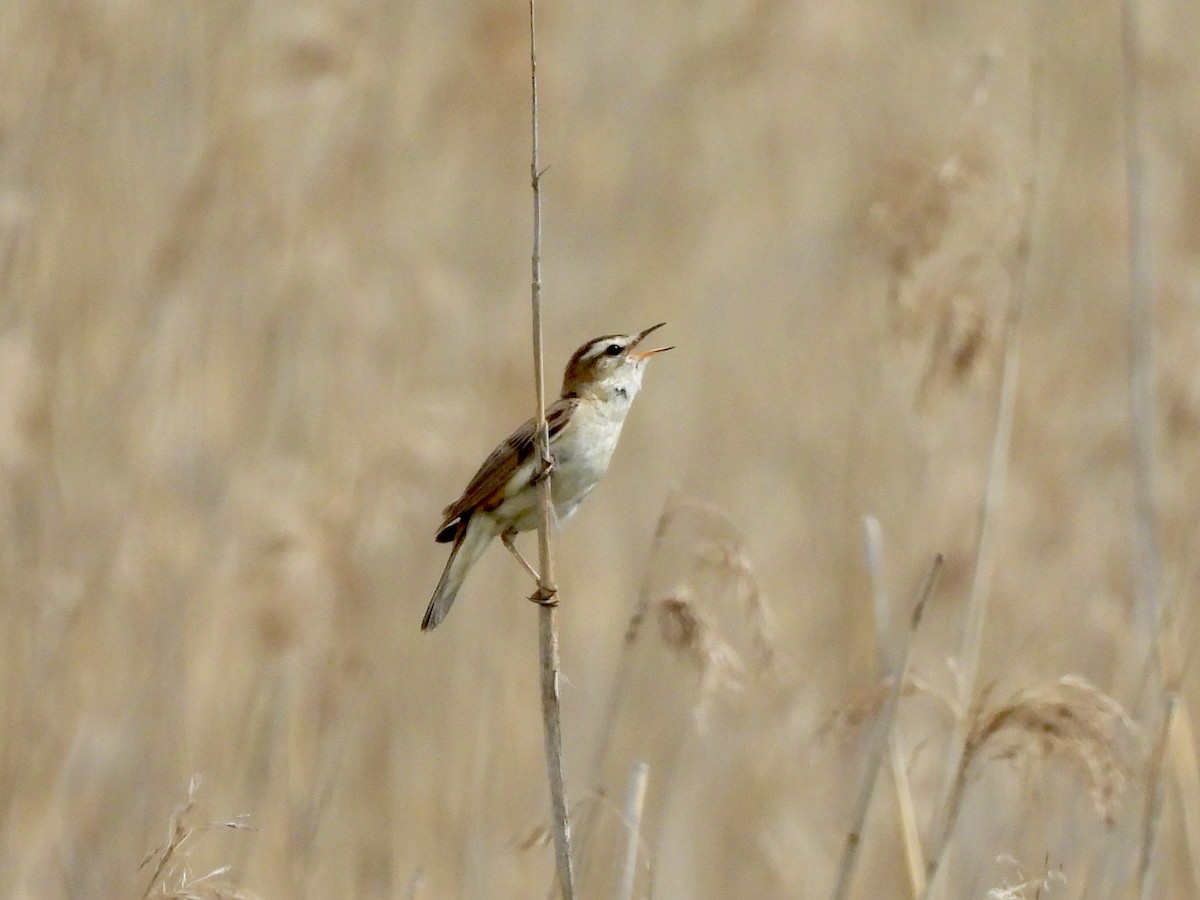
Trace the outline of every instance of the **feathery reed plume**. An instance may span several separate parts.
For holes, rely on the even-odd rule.
[[[1096,810],[1108,826],[1112,824],[1116,806],[1131,776],[1127,745],[1136,733],[1136,725],[1118,702],[1081,678],[1068,676],[1023,689],[995,708],[985,709],[988,691],[984,692],[971,715],[968,737],[944,815],[944,831],[938,838],[937,848],[944,849],[955,826],[969,779],[986,759],[1062,758],[1080,770],[1086,779]]]
[[[986,900],[1036,900],[1049,895],[1057,886],[1066,884],[1066,879],[1061,869],[1050,868],[1048,858],[1044,865],[1044,873],[1040,877],[1030,878],[1021,869],[1016,860],[1010,857],[1001,857],[999,861],[1008,863],[1016,870],[1018,881],[1014,884],[1007,884],[987,890]]]
[[[1108,825],[1112,824],[1116,805],[1129,780],[1130,766],[1126,760],[1128,739],[1136,734],[1136,726],[1120,703],[1082,678],[1067,676],[1060,679],[1024,689],[993,710],[976,716],[969,734],[963,768],[965,773],[976,761],[987,758],[1014,759],[1025,757],[1061,757],[1072,763],[1085,775],[1096,810]]]
[[[139,871],[147,869],[153,862],[154,866],[142,895],[143,900],[251,900],[249,895],[219,880],[230,872],[231,866],[223,866],[199,876],[193,876],[188,865],[187,857],[199,834],[217,827],[241,830],[250,829],[243,816],[228,822],[194,822],[201,779],[197,774],[190,779],[187,798],[171,815],[167,838],[146,855],[139,866]]]
[[[662,599],[657,604],[657,616],[660,637],[664,645],[690,664],[700,674],[700,687],[697,701],[693,712],[698,724],[703,724],[717,691],[722,688],[737,690],[741,688],[745,667],[739,655],[721,633],[712,616],[698,606],[685,590],[675,596]]]

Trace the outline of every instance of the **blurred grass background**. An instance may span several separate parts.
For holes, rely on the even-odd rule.
[[[192,839],[191,871],[231,870],[193,890],[242,897],[538,897],[551,884],[551,851],[535,838],[547,809],[536,685],[536,626],[524,576],[501,551],[484,558],[444,628],[423,636],[416,626],[445,558],[432,530],[485,453],[532,411],[528,326],[529,191],[526,9],[518,3],[11,1],[0,12],[0,895],[17,898],[142,897],[150,872],[138,870],[201,772],[196,822],[245,816],[253,831],[212,829]],[[1127,205],[1122,146],[1120,16],[1114,4],[718,2],[614,3],[539,6],[548,369],[555,372],[584,339],[664,321],[674,352],[654,362],[610,474],[559,540],[568,787],[581,804],[594,797],[591,767],[629,616],[644,577],[654,598],[682,592],[715,617],[739,661],[753,644],[735,615],[749,585],[773,613],[770,673],[712,678],[660,641],[641,644],[605,771],[608,829],[634,759],[650,762],[643,897],[826,897],[862,775],[860,731],[822,737],[822,724],[877,683],[875,636],[859,521],[870,512],[883,524],[888,591],[908,599],[936,550],[947,568],[912,655],[928,688],[902,701],[900,718],[923,829],[933,813],[949,715],[934,696],[952,689],[1010,312],[1026,278],[1018,242],[1031,234],[1014,430],[980,677],[1002,696],[1037,682],[1078,674],[1151,723],[1137,687],[1145,662],[1134,596]],[[1195,593],[1200,454],[1200,104],[1196,104],[1200,5],[1142,5],[1145,147],[1155,284],[1155,467],[1164,595],[1186,609]],[[1086,776],[1053,760],[991,766],[969,789],[952,843],[948,897],[970,897],[1061,869],[1051,897],[1125,896],[1136,865],[1150,732],[1142,736],[1111,828],[1092,809]],[[1199,891],[1187,785],[1168,764],[1152,897],[1187,898]],[[880,779],[854,896],[907,897],[891,787]],[[657,519],[673,487],[728,516],[673,519],[675,553],[650,554]],[[734,568],[696,574],[711,547]],[[1185,652],[1196,643],[1188,616],[1172,623]],[[1188,668],[1182,708],[1196,708],[1196,673]]]

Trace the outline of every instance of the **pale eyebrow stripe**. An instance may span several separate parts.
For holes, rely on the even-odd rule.
[[[606,338],[595,341],[583,354],[581,359],[589,359],[602,353],[609,345],[614,343],[624,346],[624,342],[613,338]]]

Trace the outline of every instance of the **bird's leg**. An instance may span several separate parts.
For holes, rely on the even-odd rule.
[[[549,456],[541,457],[539,468],[534,472],[530,483],[535,486],[549,478],[554,469],[554,463],[553,458]]]
[[[501,534],[501,539],[504,545],[513,555],[524,569],[535,582],[540,582],[540,575],[524,558],[520,553],[515,544],[514,539],[517,532],[510,530],[506,530]]]
[[[538,584],[537,591],[528,599],[540,605],[551,608],[557,606],[557,587],[553,585],[543,586],[539,574],[520,556],[511,540],[513,536],[509,535],[505,543],[516,556]],[[531,480],[531,485],[535,486],[549,478],[554,470],[555,465],[553,457],[547,446],[540,459],[540,467],[534,474]]]
[[[520,553],[515,544],[516,531],[506,530],[501,535],[502,543],[513,555],[524,569],[534,580],[538,586],[536,592],[528,599],[545,607],[557,607],[557,588],[553,585],[542,587],[539,573],[528,563]]]
[[[535,486],[550,477],[555,467],[553,456],[547,447],[545,452],[541,455],[539,469],[534,472],[530,483]]]

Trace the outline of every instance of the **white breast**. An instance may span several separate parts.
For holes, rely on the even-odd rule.
[[[556,513],[560,520],[567,519],[596,485],[607,470],[620,437],[624,421],[631,402],[625,399],[603,403],[583,402],[576,408],[571,425],[563,430],[554,446],[555,468],[551,484]]]

